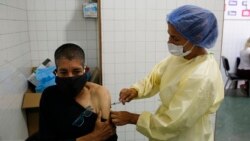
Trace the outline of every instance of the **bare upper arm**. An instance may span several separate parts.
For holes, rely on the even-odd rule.
[[[110,113],[111,101],[111,97],[109,92],[107,88],[106,87],[93,83],[89,82],[86,84],[86,88],[87,87],[90,89],[92,97],[97,101],[97,105],[96,105],[97,107],[95,108],[99,109],[102,113],[102,118],[107,119],[109,119]]]

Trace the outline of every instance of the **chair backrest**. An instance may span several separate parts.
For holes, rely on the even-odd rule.
[[[221,56],[224,69],[226,70],[224,71],[229,71],[230,69],[229,63],[227,58],[225,56]]]
[[[237,72],[239,64],[240,64],[240,57],[237,57],[236,60],[235,65],[234,72]]]
[[[91,77],[90,82],[95,82],[93,83],[101,84],[100,81],[100,69],[97,67],[96,67],[91,74]]]
[[[237,57],[236,59],[236,63],[237,69],[240,63],[240,57]]]

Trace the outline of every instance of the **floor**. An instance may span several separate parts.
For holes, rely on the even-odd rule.
[[[220,108],[217,113],[216,117],[215,132],[215,141],[250,141],[250,97],[247,97],[246,93],[245,91],[241,89],[236,89],[238,90],[230,90],[226,91],[227,94]]]

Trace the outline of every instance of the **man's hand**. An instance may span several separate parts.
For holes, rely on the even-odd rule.
[[[120,100],[123,104],[123,105],[127,102],[129,102],[134,98],[138,96],[138,92],[133,88],[128,89],[126,88],[125,88],[120,91],[120,95],[119,102]]]
[[[126,111],[111,111],[111,117],[112,121],[115,125],[120,126],[128,124],[136,124],[138,120],[139,116],[139,114],[130,113]]]
[[[108,120],[104,122],[101,121],[101,110],[98,115],[97,121],[96,122],[95,127],[93,132],[96,134],[96,138],[98,138],[99,139],[100,137],[100,141],[104,141],[116,133],[116,127],[111,123]]]
[[[116,133],[116,127],[109,121],[102,122],[101,119],[101,112],[99,112],[98,117],[96,121],[94,130],[90,133],[77,139],[76,141],[104,141],[108,139],[110,137]]]

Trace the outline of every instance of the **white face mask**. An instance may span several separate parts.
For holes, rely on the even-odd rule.
[[[183,56],[183,57],[188,55],[192,52],[193,46],[189,51],[183,52],[183,48],[185,47],[188,42],[188,41],[183,45],[177,45],[170,43],[168,43],[168,47],[169,51],[172,55],[179,56]]]

